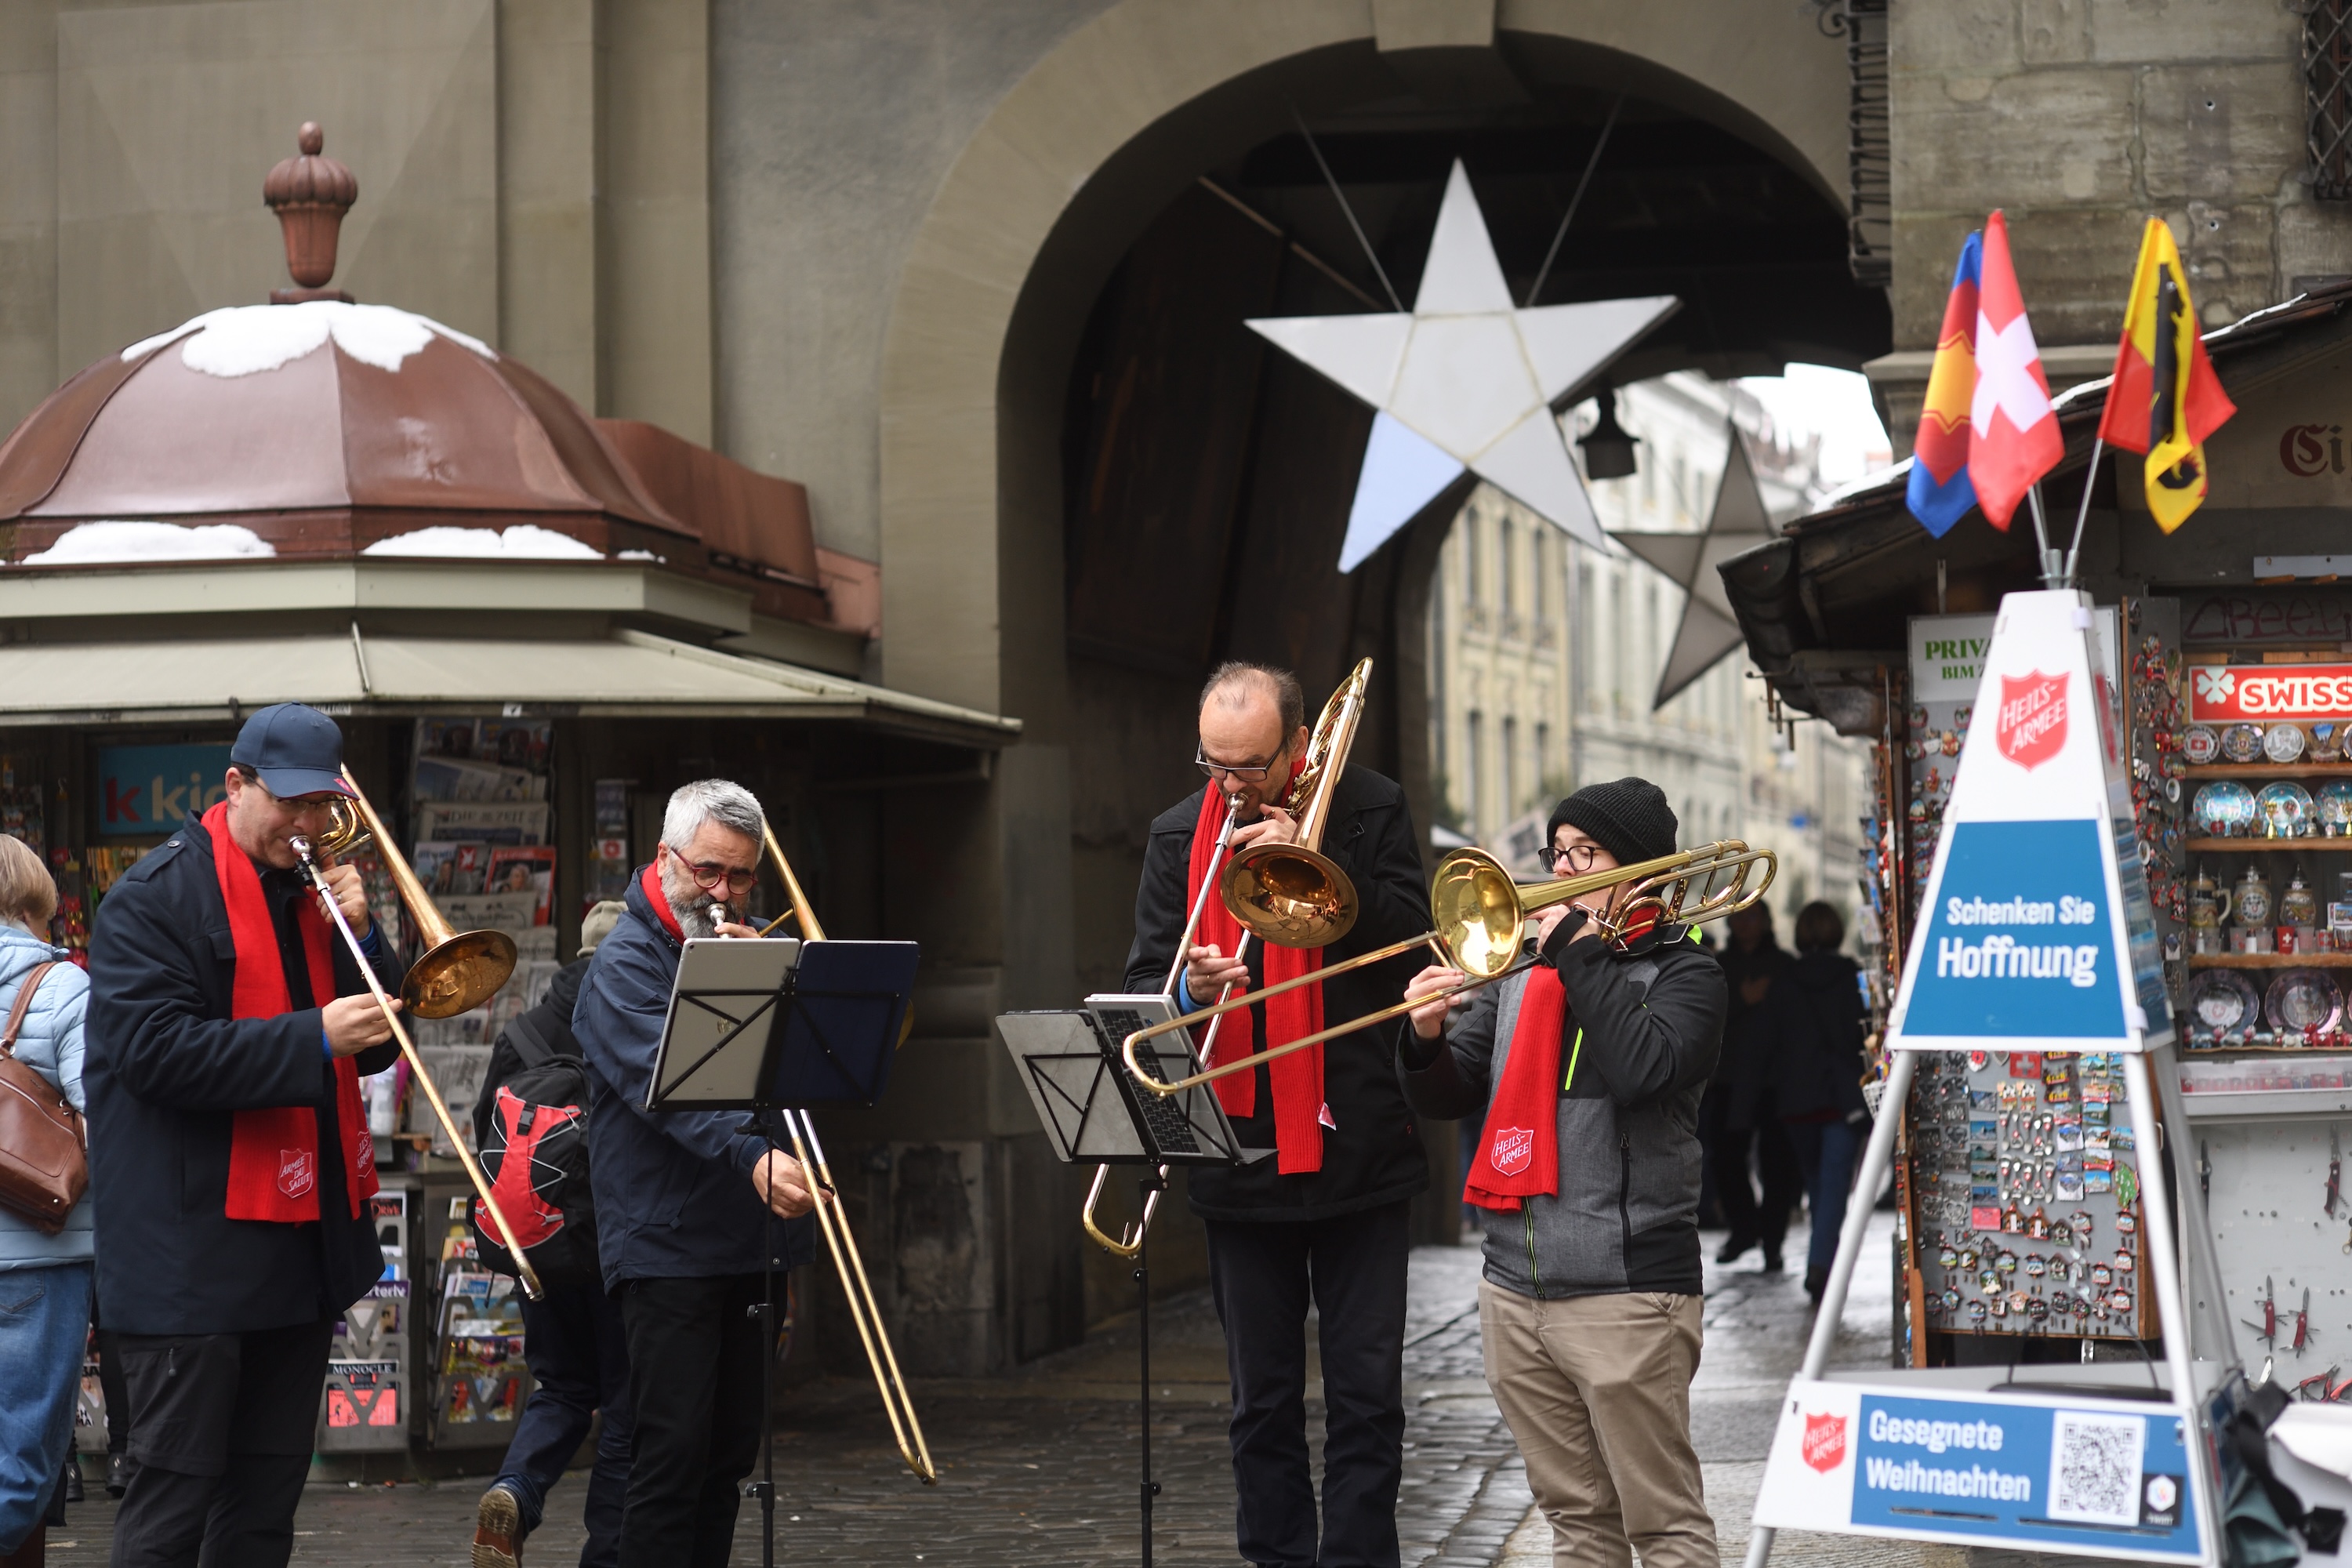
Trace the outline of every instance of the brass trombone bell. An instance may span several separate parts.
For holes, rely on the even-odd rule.
[[[518,950],[510,935],[498,931],[456,931],[394,844],[378,816],[346,767],[342,775],[352,795],[330,801],[330,826],[315,840],[316,847],[340,858],[373,840],[381,860],[425,950],[409,968],[402,997],[411,1016],[432,1019],[453,1017],[479,1006],[507,983],[518,963]]]

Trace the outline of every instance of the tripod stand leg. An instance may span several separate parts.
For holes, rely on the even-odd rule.
[[[1161,1489],[1151,1474],[1151,1387],[1150,1352],[1150,1299],[1147,1226],[1139,1238],[1133,1275],[1139,1290],[1139,1353],[1140,1408],[1140,1568],[1151,1568],[1154,1500]],[[1164,1177],[1148,1175],[1139,1180],[1139,1204],[1148,1215],[1150,1200],[1164,1186]]]

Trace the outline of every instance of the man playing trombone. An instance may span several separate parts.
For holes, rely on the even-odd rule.
[[[334,1323],[380,1278],[383,1264],[366,1201],[378,1186],[358,1079],[390,1066],[398,1050],[351,952],[336,941],[292,841],[321,836],[334,798],[351,794],[341,774],[341,735],[331,718],[301,704],[279,704],[255,711],[233,745],[224,800],[187,822],[118,881],[102,904],[89,954],[92,982],[85,1068],[101,1318],[119,1337],[129,1401],[131,1482],[115,1524],[114,1565],[285,1564],[310,1454]],[[397,993],[404,968],[379,942],[358,872],[337,866],[324,879],[383,985]]]
[[[1486,1375],[1525,1458],[1530,1488],[1553,1526],[1556,1562],[1624,1564],[1634,1549],[1645,1568],[1717,1568],[1717,1550],[1689,1431],[1689,1387],[1702,1348],[1696,1107],[1718,1053],[1727,1004],[1722,972],[1686,925],[1645,924],[1621,881],[1542,910],[1532,944],[1545,961],[1471,995],[1438,996],[1465,981],[1461,971],[1432,966],[1412,979],[1407,998],[1432,997],[1399,1033],[1405,1088],[1415,1108],[1434,1118],[1486,1117],[1463,1201],[1487,1210],[1480,1312]],[[1633,777],[1584,787],[1554,808],[1543,860],[1555,878],[1579,878],[1674,854],[1677,821],[1655,785]],[[1612,941],[1592,930],[1602,916],[1624,915]]]
[[[1234,1169],[1194,1168],[1188,1197],[1206,1226],[1213,1295],[1227,1341],[1234,1405],[1230,1429],[1240,1555],[1255,1565],[1394,1565],[1400,1558],[1395,1520],[1404,1423],[1401,1373],[1411,1198],[1428,1185],[1426,1160],[1386,1052],[1369,1037],[1306,1049],[1214,1085],[1245,1146],[1276,1148],[1276,1155]],[[1230,820],[1230,850],[1298,840],[1297,817],[1280,803],[1303,763],[1309,738],[1300,685],[1287,671],[1229,662],[1211,676],[1201,699],[1197,760],[1208,782],[1152,823],[1126,975],[1129,991],[1160,991]],[[1402,790],[1370,770],[1347,766],[1336,782],[1321,848],[1351,879],[1361,903],[1352,931],[1327,952],[1252,944],[1244,961],[1234,958],[1241,929],[1212,890],[1181,979],[1179,1005],[1208,1005],[1227,986],[1255,987],[1425,931],[1428,912],[1420,857]],[[1399,999],[1407,957],[1291,992],[1233,1017],[1251,1023],[1215,1040],[1213,1060],[1277,1045]],[[1320,1542],[1305,1429],[1304,1323],[1310,1299],[1318,1308],[1327,1422]]]
[[[759,1316],[765,1266],[785,1269],[810,1254],[806,1225],[768,1226],[767,1213],[790,1221],[810,1214],[815,1200],[802,1166],[748,1127],[742,1111],[646,1111],[646,1100],[685,941],[693,938],[758,936],[757,930],[727,918],[754,886],[765,821],[756,797],[733,783],[711,778],[682,785],[669,798],[656,857],[628,886],[622,919],[597,948],[572,1016],[590,1079],[590,1167],[604,1285],[621,1302],[635,1438],[618,1548],[621,1568],[720,1568],[729,1562],[742,1480],[751,1470],[764,1426],[762,1360],[774,1347]]]

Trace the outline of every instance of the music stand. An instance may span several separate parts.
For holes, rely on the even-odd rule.
[[[760,1134],[772,1155],[778,1146],[768,1113],[819,1106],[872,1106],[886,1089],[920,952],[917,943],[835,941],[693,939],[685,943],[647,1093],[647,1112],[740,1110],[754,1112],[742,1130]],[[775,1321],[773,1211],[763,1204],[762,1393],[762,1479],[751,1488],[762,1509],[762,1563],[773,1568],[773,1411]]]
[[[1139,1202],[1147,1219],[1134,1254],[1139,1308],[1139,1368],[1141,1430],[1139,1485],[1141,1564],[1151,1564],[1153,1501],[1160,1489],[1151,1469],[1148,1220],[1153,1195],[1164,1188],[1168,1165],[1234,1165],[1262,1159],[1275,1151],[1244,1147],[1212,1090],[1202,1085],[1175,1097],[1156,1097],[1132,1081],[1120,1052],[1125,1039],[1149,1025],[1176,1016],[1171,999],[1161,994],[1089,995],[1085,1010],[1013,1013],[997,1017],[997,1030],[1062,1163],[1139,1165]],[[1198,1070],[1189,1035],[1171,1034],[1146,1043],[1138,1055],[1153,1075],[1167,1082]]]

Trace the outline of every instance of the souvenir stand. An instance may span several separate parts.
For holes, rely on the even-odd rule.
[[[2155,1561],[2220,1563],[2221,1476],[2212,1438],[2246,1395],[2226,1321],[2212,1309],[2214,1268],[2200,1196],[2138,1175],[2137,1151],[2161,1147],[2160,1122],[2181,1123],[2158,1089],[2173,1037],[2158,931],[2135,840],[2121,704],[2089,595],[2072,589],[2009,595],[1986,638],[1971,728],[1921,879],[1925,895],[1885,1027],[1891,1058],[1881,1106],[1911,1104],[1912,1115],[1877,1118],[1859,1179],[1872,1192],[1892,1163],[1899,1128],[1918,1145],[1958,1146],[1907,1194],[1913,1244],[1931,1222],[1951,1258],[1945,1302],[1983,1307],[1967,1321],[2011,1328],[2007,1355],[1894,1371],[1829,1373],[1827,1362],[1871,1215],[1852,1206],[1804,1364],[1783,1406],[1755,1517],[1749,1568],[1768,1561],[1777,1528],[1796,1528]],[[2030,1332],[2074,1338],[2077,1365],[2034,1368],[2013,1343]],[[2161,1357],[2093,1358],[2098,1338],[2138,1341],[2150,1325],[2161,1335]],[[2082,1163],[2092,1127],[2108,1122],[2105,1190],[2092,1194]]]

